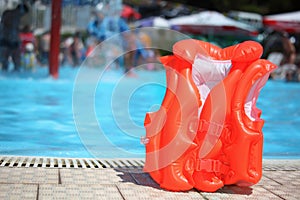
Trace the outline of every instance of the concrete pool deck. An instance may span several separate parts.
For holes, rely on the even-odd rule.
[[[72,200],[77,199],[110,199],[114,199],[119,200],[126,199],[130,200],[135,199],[204,199],[238,199],[270,199],[274,200],[279,199],[291,199],[300,200],[300,160],[263,160],[263,176],[259,183],[250,187],[227,186],[213,193],[207,193],[194,190],[186,192],[171,192],[160,189],[158,185],[150,178],[148,174],[143,172],[141,164],[143,160],[126,160],[126,162],[136,162],[132,166],[124,164],[120,167],[117,163],[121,160],[114,162],[116,166],[93,168],[84,166],[86,165],[66,167],[65,163],[58,165],[49,163],[44,166],[33,162],[29,165],[22,165],[7,159],[0,159],[0,199],[20,199],[24,200],[31,199],[38,200],[49,199],[68,199]]]

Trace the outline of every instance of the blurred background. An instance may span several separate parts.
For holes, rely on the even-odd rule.
[[[76,36],[79,36],[82,41],[82,51],[88,51],[90,45],[95,45],[95,38],[90,39],[91,33],[89,30],[88,25],[99,13],[103,13],[103,5],[109,4],[110,8],[105,11],[107,16],[111,9],[119,10],[119,17],[123,18],[130,29],[145,27],[152,27],[167,28],[181,32],[193,38],[211,42],[221,47],[232,45],[247,40],[254,40],[260,42],[264,47],[264,51],[263,58],[268,58],[277,65],[292,64],[296,65],[286,67],[290,70],[295,71],[299,68],[300,36],[300,7],[296,0],[280,1],[268,0],[264,1],[250,0],[237,1],[232,0],[220,1],[215,0],[205,1],[173,0],[169,1],[155,0],[146,0],[142,1],[134,0],[113,1],[99,0],[61,0],[61,8],[60,49],[60,64],[64,64],[68,61],[65,50],[70,46]],[[42,55],[43,48],[45,47],[43,39],[50,40],[47,34],[51,29],[51,10],[52,0],[4,0],[0,2],[0,16],[5,10],[14,8],[20,3],[26,3],[29,7],[29,12],[21,18],[20,30],[27,28],[33,33],[36,40],[34,46],[39,64],[45,64],[46,62]],[[162,40],[166,43],[174,43],[175,39],[166,35],[159,35],[159,37],[151,35],[152,42]],[[295,59],[289,62],[288,59],[287,51],[294,51]],[[282,79],[282,70],[273,76]],[[168,52],[161,51],[161,55]],[[96,38],[98,43],[100,38]],[[294,77],[293,80],[299,79]]]

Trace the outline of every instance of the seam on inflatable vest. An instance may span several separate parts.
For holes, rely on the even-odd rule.
[[[14,156],[0,156],[0,167],[31,167],[38,168],[36,167],[47,168],[144,168],[144,159],[140,158],[130,158],[108,159],[86,158],[68,158],[46,157],[36,157]]]

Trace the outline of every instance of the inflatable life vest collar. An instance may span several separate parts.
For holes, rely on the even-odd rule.
[[[203,48],[201,53],[201,51],[198,52],[198,54],[200,54],[205,57],[212,59],[219,60],[227,60],[228,57],[224,57],[223,52],[224,54],[223,49],[215,45],[208,42],[203,41],[199,40],[195,40],[196,43]],[[203,53],[204,50],[205,53]]]
[[[205,55],[207,54],[204,50],[202,46],[199,46],[195,39],[188,39],[186,40],[180,41],[175,43],[173,46],[173,54],[178,57],[186,61],[191,64],[194,62],[195,55],[198,53],[202,53]]]
[[[262,45],[256,42],[252,41],[246,41],[241,43],[224,49],[224,52],[228,53],[228,54],[233,62],[246,63],[251,63],[259,59],[261,56],[263,52],[263,48]]]

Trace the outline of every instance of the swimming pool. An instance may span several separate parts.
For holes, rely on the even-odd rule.
[[[144,117],[146,112],[157,109],[163,99],[165,90],[165,76],[164,71],[151,71],[137,70],[137,77],[133,78],[126,77],[118,70],[109,70],[102,74],[101,70],[63,67],[60,71],[60,77],[57,81],[49,78],[47,69],[41,67],[34,73],[10,74],[0,73],[0,155],[37,156],[89,158],[94,156],[104,158],[135,158],[144,157],[144,147],[140,142],[140,137],[145,135],[143,124]],[[270,80],[262,90],[256,106],[263,110],[262,117],[266,122],[263,129],[264,137],[264,145],[263,158],[300,158],[300,150],[299,146],[300,140],[300,84],[275,81]]]

